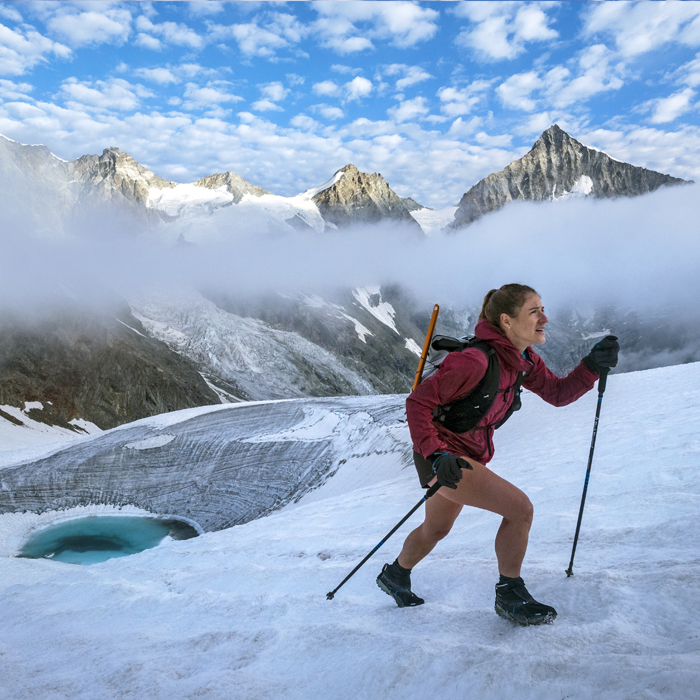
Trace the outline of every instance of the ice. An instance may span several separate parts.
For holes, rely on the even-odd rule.
[[[412,467],[402,396],[323,399],[193,409],[144,420],[75,444],[69,448],[138,440],[165,427],[195,454],[209,434],[213,450],[224,451],[231,431],[247,438],[284,434],[281,443],[243,443],[218,464],[241,462],[247,450],[266,447],[267,454],[246,477],[232,471],[228,486],[232,491],[256,477],[260,494],[287,454],[302,473],[311,462],[328,460],[327,478],[318,488],[266,517],[186,541],[172,541],[136,555],[86,567],[0,556],[0,652],[2,697],[89,700],[104,697],[317,700],[422,700],[436,696],[444,700],[522,698],[526,700],[630,700],[634,698],[695,698],[700,680],[700,635],[694,610],[699,593],[700,485],[700,363],[609,376],[572,578],[566,575],[590,446],[597,396],[595,391],[559,410],[526,393],[521,411],[498,432],[493,470],[525,491],[534,503],[535,515],[523,576],[536,598],[554,606],[560,614],[553,625],[523,629],[498,617],[493,610],[493,586],[498,575],[492,546],[500,518],[488,512],[464,508],[451,532],[412,573],[413,587],[427,602],[418,608],[398,609],[373,581],[384,561],[393,561],[406,534],[422,520],[418,512],[328,601],[326,597],[423,495]],[[16,513],[0,516],[0,548],[21,540],[29,527],[59,514]],[[119,450],[113,468],[135,474],[135,459],[175,448],[178,441],[152,451]],[[202,471],[192,494],[210,487]],[[0,477],[5,482],[13,469],[7,464]]]
[[[458,207],[454,206],[450,206],[442,209],[436,210],[425,208],[410,212],[414,219],[418,222],[426,236],[432,236],[439,235],[445,227],[454,222],[454,218]]]
[[[399,332],[396,327],[395,322],[395,309],[387,302],[381,300],[381,291],[379,286],[353,289],[353,296],[360,304],[365,309],[382,323],[398,334]],[[372,302],[372,297],[378,297],[378,301],[376,305]]]

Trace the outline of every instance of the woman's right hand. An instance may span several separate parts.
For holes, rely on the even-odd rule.
[[[462,478],[461,469],[473,469],[469,462],[450,453],[435,453],[427,458],[431,463],[433,471],[437,478],[437,482],[441,485],[453,489],[457,489],[457,484]]]

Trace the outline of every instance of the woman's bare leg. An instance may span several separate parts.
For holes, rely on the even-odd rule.
[[[464,505],[476,507],[499,514],[504,518],[496,536],[495,547],[500,573],[508,577],[518,577],[526,551],[533,514],[533,507],[528,497],[519,489],[484,466],[468,458],[473,470],[462,470],[463,477],[456,489],[442,488],[427,502],[425,522],[409,535],[399,556],[399,564],[407,568],[412,568],[434,548],[438,541],[448,534],[456,518]]]

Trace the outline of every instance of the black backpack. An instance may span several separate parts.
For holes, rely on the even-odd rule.
[[[474,337],[458,339],[446,336],[436,335],[432,339],[422,378],[424,379],[435,373],[442,362],[449,353],[473,347],[483,352],[488,359],[488,366],[485,375],[476,387],[467,395],[448,404],[436,407],[433,411],[433,419],[452,432],[465,433],[474,428],[490,410],[498,393],[514,392],[513,402],[504,417],[494,425],[494,429],[501,427],[515,411],[521,408],[520,388],[527,372],[519,372],[515,383],[506,390],[499,390],[500,374],[500,367],[495,350],[488,342]]]

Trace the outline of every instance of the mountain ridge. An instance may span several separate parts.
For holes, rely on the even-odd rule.
[[[453,230],[467,226],[488,213],[499,210],[508,203],[516,200],[539,201],[554,200],[569,196],[591,196],[595,198],[605,198],[623,196],[638,196],[662,187],[693,183],[617,160],[602,151],[583,145],[554,123],[543,132],[528,153],[499,172],[488,175],[464,194],[455,213],[455,221],[448,227]]]

